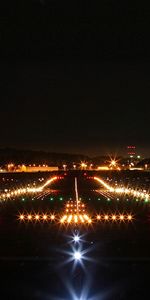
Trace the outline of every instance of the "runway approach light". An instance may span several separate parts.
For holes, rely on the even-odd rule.
[[[74,253],[74,259],[76,260],[80,260],[81,258],[81,253],[78,251]]]
[[[75,241],[73,242],[79,242],[80,239],[78,235],[74,236],[73,240]]]

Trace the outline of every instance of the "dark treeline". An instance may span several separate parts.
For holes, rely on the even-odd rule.
[[[77,154],[57,153],[53,153],[42,151],[24,150],[20,150],[8,148],[4,148],[6,149],[0,149],[0,165],[4,165],[11,162],[11,163],[20,164],[39,164],[58,165],[58,166],[64,163],[69,163],[85,161],[90,161],[90,157],[81,154]]]

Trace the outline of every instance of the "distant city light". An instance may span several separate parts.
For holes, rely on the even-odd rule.
[[[117,162],[115,160],[111,160],[110,166],[111,165],[112,166],[116,166]]]
[[[87,164],[85,162],[81,162],[81,169],[83,169],[83,170],[87,168]]]

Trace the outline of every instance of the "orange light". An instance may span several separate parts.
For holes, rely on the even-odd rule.
[[[91,224],[92,222],[92,220],[90,219],[88,219],[88,223]]]
[[[24,215],[20,215],[19,219],[22,220],[25,218]]]

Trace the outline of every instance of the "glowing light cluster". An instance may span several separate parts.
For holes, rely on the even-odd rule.
[[[12,197],[15,197],[20,196],[24,194],[31,194],[38,193],[42,192],[45,187],[50,184],[57,179],[57,176],[56,176],[54,177],[53,177],[44,183],[42,186],[30,188],[28,187],[24,188],[20,188],[12,191],[8,191],[4,193],[3,192],[0,196],[0,199],[5,201],[6,200]]]
[[[68,214],[70,215],[65,215],[61,217],[60,222],[62,224],[66,223],[71,224],[86,223],[91,224],[92,222],[91,218],[86,214]]]
[[[97,177],[94,177],[94,179],[100,183],[110,192],[119,194],[123,194],[133,196],[138,198],[145,199],[148,201],[150,200],[150,196],[147,192],[143,191],[145,192],[136,191],[135,189],[132,189],[124,187],[119,187],[115,188],[109,185],[104,181],[101,179]]]
[[[78,205],[77,202],[71,201],[69,201],[66,205],[66,212],[67,214],[71,213],[70,214],[74,213],[75,214],[80,213],[84,214],[85,212],[85,205],[83,203],[82,204],[80,200],[78,200]]]
[[[19,216],[19,220],[24,221],[54,221],[55,219],[55,215],[53,214],[47,215],[49,214],[40,214],[36,213],[38,214],[20,214]]]
[[[133,215],[131,214],[98,214],[96,217],[97,220],[100,221],[132,221],[133,219]]]
[[[79,199],[77,202],[73,201],[68,201],[65,207],[65,214],[61,217],[60,222],[62,224],[66,223],[71,224],[88,223],[88,224],[92,223],[92,221],[90,217],[85,213],[85,204],[83,204]]]

